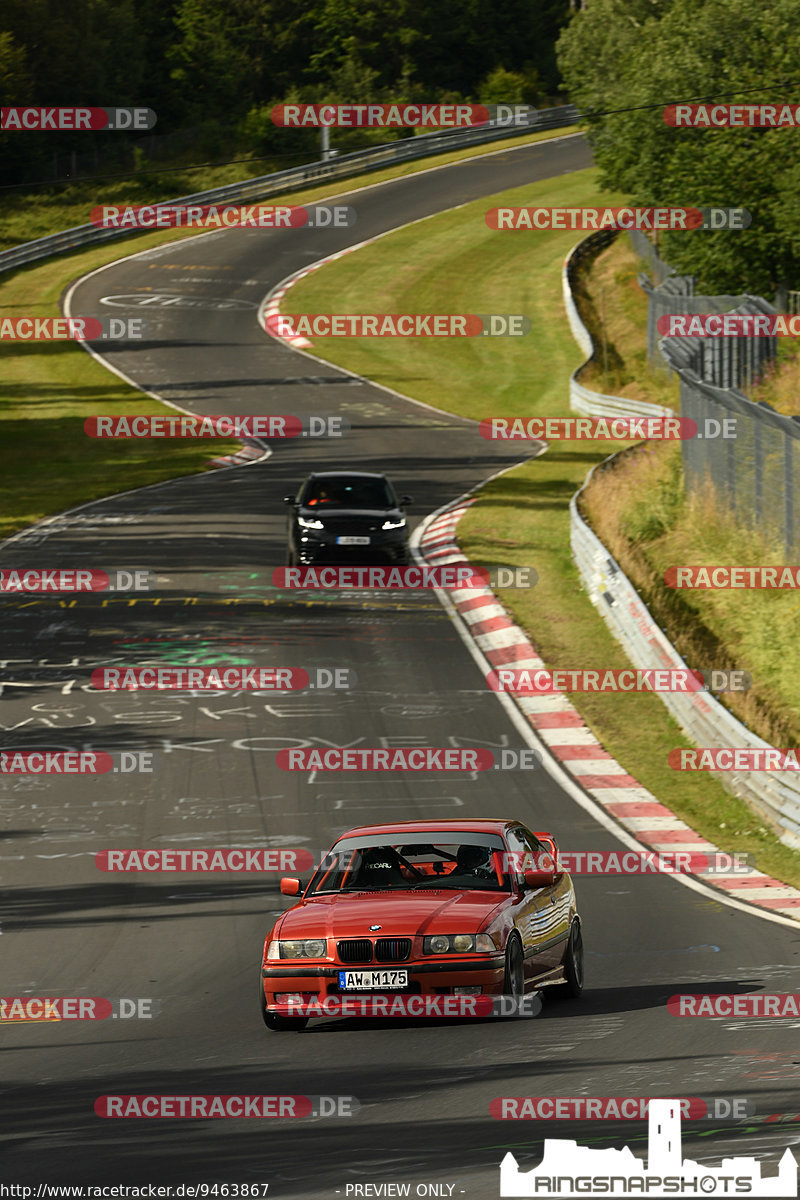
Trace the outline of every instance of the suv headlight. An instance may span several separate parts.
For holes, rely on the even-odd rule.
[[[324,525],[323,522],[315,518],[308,519],[301,516],[297,516],[298,525],[302,528],[320,530],[324,529]]]
[[[406,524],[405,518],[398,520],[385,520],[382,525],[382,530],[387,530],[403,528]]]
[[[327,943],[325,939],[309,939],[305,940],[274,940],[270,942],[267,954],[267,959],[272,960],[290,958],[314,958],[319,959],[327,957]]]
[[[464,953],[493,953],[496,948],[490,936],[486,934],[471,934],[443,935],[439,934],[423,938],[423,953],[427,954]]]

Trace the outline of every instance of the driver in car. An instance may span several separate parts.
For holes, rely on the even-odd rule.
[[[458,849],[456,856],[456,866],[454,874],[472,876],[477,879],[486,880],[496,880],[496,873],[492,864],[492,850],[488,847],[479,845],[463,844]]]

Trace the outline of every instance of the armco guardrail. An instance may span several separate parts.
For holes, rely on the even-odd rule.
[[[663,633],[619,566],[581,516],[577,508],[582,489],[571,499],[570,514],[572,555],[591,599],[636,668],[671,668],[686,669],[687,665]],[[778,834],[783,844],[800,850],[800,780],[794,772],[726,773],[718,776],[729,791],[745,800]],[[707,691],[690,693],[658,693],[661,699],[685,733],[699,746],[768,747],[769,743],[757,737]],[[583,486],[587,487],[592,471]]]
[[[585,259],[594,256],[617,236],[617,230],[602,230],[592,234],[577,245],[566,258],[562,270],[563,297],[568,319],[572,333],[586,357],[586,361],[573,371],[570,380],[570,408],[584,416],[613,418],[626,416],[643,417],[675,416],[673,410],[660,406],[612,395],[599,393],[581,384],[578,380],[578,376],[585,366],[595,358],[596,352],[591,336],[580,316],[573,294],[573,288],[576,270]]]
[[[572,555],[590,598],[635,667],[686,669],[687,665],[661,630],[621,568],[579,513],[579,500],[594,471],[570,501],[570,531]],[[728,790],[745,801],[774,830],[785,845],[800,850],[800,778],[793,772],[746,773],[726,772],[717,776]],[[755,735],[707,691],[691,693],[657,693],[687,736],[700,746],[766,747],[770,745]],[[583,352],[590,356],[594,350],[592,340],[577,311],[567,270],[577,253],[573,250],[564,268],[564,292],[570,326]],[[613,408],[614,403],[625,407],[631,402],[591,392],[589,414],[609,416],[632,412],[628,407]],[[638,405],[650,416],[672,412],[654,405]],[[576,408],[573,397],[574,372],[570,391],[571,407]],[[596,241],[587,252],[596,252]],[[593,240],[593,234],[581,246]]]
[[[536,111],[528,124],[508,127],[486,126],[427,134],[321,161],[210,190],[159,202],[163,205],[215,204],[263,200],[307,183],[340,178],[380,169],[397,162],[407,161],[516,136],[522,133],[561,128],[575,123],[580,117],[574,104]],[[87,224],[29,242],[0,253],[0,273],[61,253],[141,232],[137,230],[104,229]]]

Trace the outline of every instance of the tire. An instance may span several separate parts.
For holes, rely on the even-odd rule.
[[[262,1018],[267,1028],[275,1032],[282,1032],[299,1031],[305,1028],[308,1023],[308,1018],[296,1017],[285,1017],[268,1011],[266,1005],[266,999],[262,982],[259,983],[260,1005]]]
[[[521,998],[524,994],[524,960],[522,946],[517,936],[512,936],[507,943],[503,987],[503,995]]]
[[[292,567],[296,566],[296,561],[294,553],[290,550],[287,550],[286,557],[286,567]]]
[[[580,998],[584,984],[584,960],[582,936],[580,921],[576,919],[572,923],[564,963],[564,969],[566,977],[566,983],[550,989],[555,997],[559,999]]]

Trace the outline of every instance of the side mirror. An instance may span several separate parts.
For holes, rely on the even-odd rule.
[[[413,503],[413,496],[405,495],[400,498],[400,506],[409,505]]]
[[[535,870],[529,869],[524,872],[524,877],[525,887],[529,889],[537,889],[554,885],[555,879],[555,872],[552,870]]]
[[[280,882],[280,890],[282,894],[290,896],[295,896],[300,894],[301,890],[301,884],[299,879],[288,877],[283,877]]]
[[[552,856],[555,867],[556,878],[560,877],[565,872],[559,862],[559,850],[557,840],[550,834],[543,831],[537,831],[534,835],[545,847],[547,852]]]
[[[294,505],[296,502],[296,497],[291,495],[283,497],[283,503],[287,505]]]

